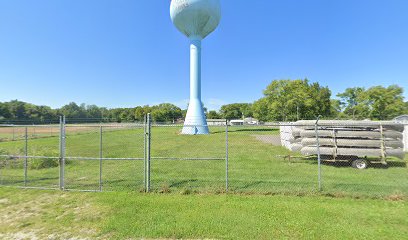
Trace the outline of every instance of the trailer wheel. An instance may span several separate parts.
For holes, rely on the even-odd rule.
[[[366,169],[368,166],[368,161],[367,161],[363,159],[355,159],[357,160],[353,160],[352,163],[352,167],[358,169]]]

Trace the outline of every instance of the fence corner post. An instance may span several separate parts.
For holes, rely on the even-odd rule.
[[[317,149],[318,167],[318,191],[322,191],[321,174],[321,161],[320,146],[318,130],[318,123],[320,119],[321,116],[319,115],[316,120],[315,125],[315,130],[317,146],[316,145]]]
[[[28,129],[29,128],[25,127],[25,137],[24,154],[24,186],[27,187],[28,169],[27,170],[28,166]],[[14,133],[13,136],[14,138]]]
[[[99,128],[99,133],[100,137],[99,142],[99,191],[102,192],[102,188],[103,182],[102,178],[103,162],[103,128],[102,123]]]
[[[228,133],[229,135],[228,126],[228,120],[226,120],[226,152],[225,159],[226,169],[226,183],[225,181],[226,192],[228,192],[229,188],[229,144]]]
[[[65,126],[65,116],[60,116],[60,120],[59,118],[60,124],[60,135],[59,140],[60,144],[59,148],[60,152],[59,161],[60,170],[59,175],[59,186],[60,190],[64,190],[65,186],[65,175],[64,177],[65,171]]]
[[[149,112],[145,118],[145,146],[144,163],[145,173],[144,171],[145,192],[150,192],[151,184],[150,186],[151,160],[151,116]]]

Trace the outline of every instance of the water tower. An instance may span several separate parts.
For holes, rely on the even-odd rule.
[[[220,22],[221,16],[220,0],[171,0],[170,13],[172,21],[176,28],[190,39],[190,100],[182,134],[208,134],[209,132],[201,100],[201,41],[212,32],[214,31]]]

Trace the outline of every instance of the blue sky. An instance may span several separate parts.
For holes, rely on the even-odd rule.
[[[185,108],[189,98],[189,41],[172,25],[169,15],[170,0],[0,0],[0,102],[16,99],[37,104],[59,107],[72,101],[109,107],[123,107],[170,102]],[[222,18],[219,28],[203,41],[202,90],[203,102],[210,109],[217,109],[220,105],[237,102],[252,102],[262,97],[262,92],[273,79],[290,79],[307,78],[331,89],[334,95],[348,87],[398,84],[405,88],[405,97],[408,98],[408,0],[260,0],[222,0]]]

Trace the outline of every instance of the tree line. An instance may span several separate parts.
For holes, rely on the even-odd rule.
[[[98,122],[140,122],[144,121],[144,117],[147,113],[151,113],[153,120],[159,122],[174,122],[180,119],[182,119],[186,112],[173,104],[167,103],[151,106],[138,106],[134,108],[114,108],[110,109],[103,107],[99,107],[95,105],[77,104],[72,102],[60,108],[56,109],[46,106],[40,106],[16,100],[6,102],[0,102],[0,122],[29,122],[48,123],[58,121],[59,116],[64,115],[69,122],[89,122],[93,121]]]
[[[323,87],[318,83],[310,83],[308,79],[300,79],[296,80],[275,80],[270,83],[263,92],[263,97],[251,104],[233,104],[222,106],[219,112],[210,112],[209,117],[215,116],[230,119],[246,117],[253,117],[263,122],[274,121],[294,121],[304,119],[315,119],[319,116],[324,119],[353,119],[360,120],[364,119],[379,120],[390,120],[400,115],[408,114],[408,102],[404,102],[403,88],[397,85],[392,85],[387,87],[381,86],[374,86],[367,89],[362,87],[347,88],[344,92],[337,94],[335,100],[332,96],[331,90],[327,86]]]
[[[397,85],[385,86],[376,86],[366,89],[362,87],[347,88],[344,92],[337,94],[336,99],[332,98],[332,94],[328,86],[324,87],[317,83],[312,83],[307,79],[299,79],[297,80],[275,80],[270,83],[263,92],[263,97],[253,103],[236,103],[224,105],[217,111],[205,111],[208,119],[241,119],[247,117],[253,117],[263,122],[274,121],[294,121],[302,119],[314,119],[318,116],[328,119],[357,119],[390,120],[397,116],[408,113],[408,102],[404,102],[403,89]],[[40,106],[16,100],[6,102],[0,102],[0,121],[28,121],[45,123],[50,120],[56,120],[59,116],[64,115],[72,122],[91,121],[142,122],[146,113],[150,113],[154,122],[176,122],[181,120],[185,117],[187,110],[178,107],[170,103],[165,103],[152,106],[139,106],[132,108],[107,108],[94,105],[78,104],[72,102],[58,109],[53,109],[48,106]]]

